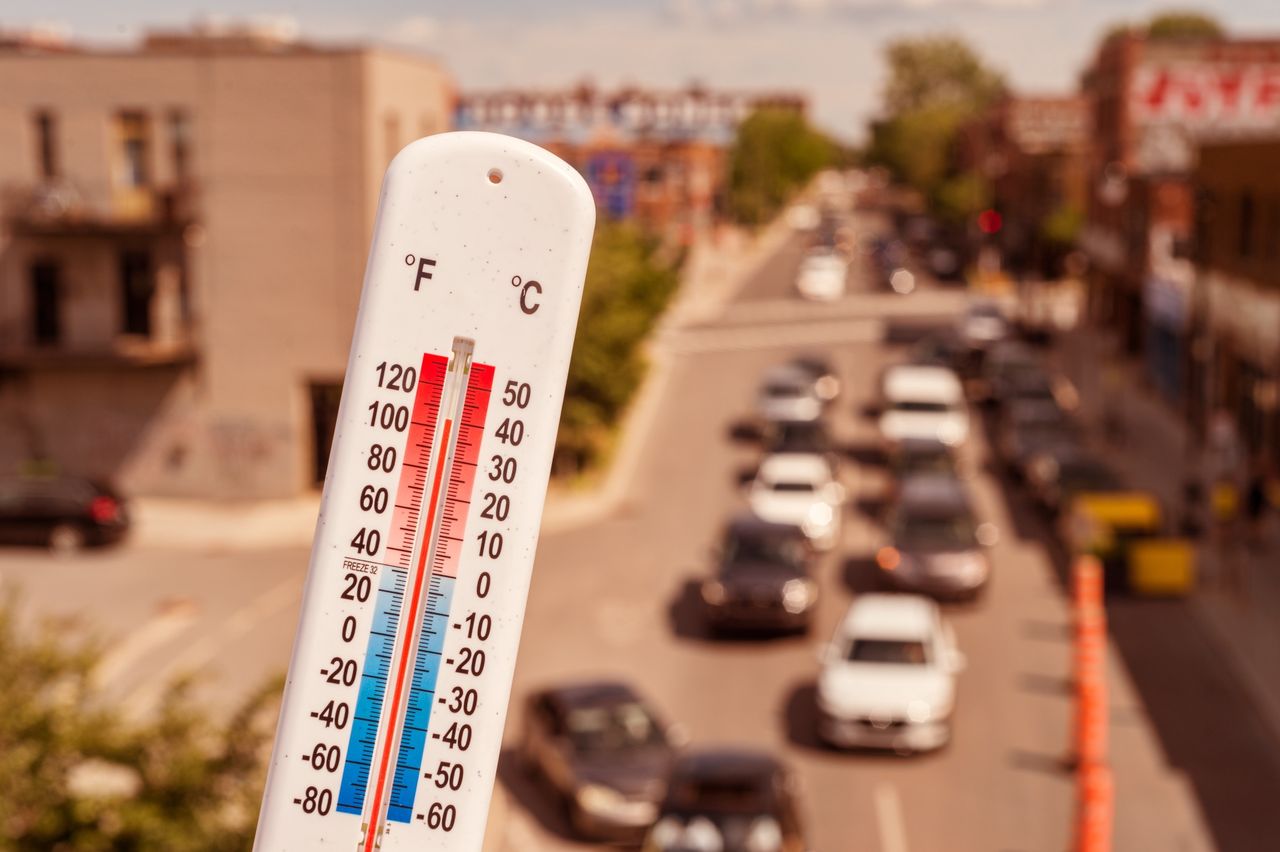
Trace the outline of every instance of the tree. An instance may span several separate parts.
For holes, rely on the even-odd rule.
[[[613,430],[642,379],[646,365],[641,346],[678,284],[677,263],[662,262],[657,242],[630,225],[602,222],[597,228],[587,273],[576,339],[570,365],[556,451],[557,470],[577,472],[599,460],[608,450]]]
[[[1214,39],[1223,37],[1224,30],[1220,22],[1211,16],[1194,11],[1173,10],[1157,14],[1150,21],[1147,27],[1147,36],[1154,40]]]
[[[87,646],[74,647],[49,630],[19,628],[12,604],[0,604],[0,768],[0,834],[8,849],[26,852],[242,852],[251,845],[263,778],[262,757],[274,720],[271,699],[280,693],[276,682],[255,695],[225,727],[215,725],[191,707],[185,686],[176,686],[153,721],[131,724],[102,704],[91,677],[97,654]]]
[[[953,147],[961,127],[1004,94],[1003,78],[987,67],[965,42],[951,36],[896,40],[886,51],[889,74],[883,97],[884,118],[873,126],[868,158],[886,167],[900,180],[920,191],[940,214],[949,218],[962,218],[974,212],[988,193],[979,176],[958,174],[954,167]]]
[[[734,219],[744,224],[755,225],[768,221],[796,191],[803,187],[816,173],[832,164],[837,156],[837,148],[830,139],[810,126],[802,115],[792,109],[762,108],[749,115],[740,125],[730,157],[728,188],[728,208]]]

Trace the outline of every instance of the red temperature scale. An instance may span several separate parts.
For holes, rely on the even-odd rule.
[[[303,606],[255,844],[257,852],[335,848],[359,852],[481,849],[594,221],[594,206],[585,182],[571,167],[535,145],[495,134],[466,132],[427,137],[398,154],[385,178],[303,600]]]

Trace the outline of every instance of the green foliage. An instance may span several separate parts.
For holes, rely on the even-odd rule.
[[[957,175],[953,168],[953,150],[959,129],[1002,95],[1005,90],[1003,79],[987,67],[966,43],[951,36],[902,39],[891,44],[885,53],[890,72],[884,93],[884,119],[874,125],[868,159],[888,168],[896,178],[925,194],[941,215],[955,217],[975,211],[975,200],[987,192],[976,175]]]
[[[646,365],[641,346],[678,284],[677,265],[660,261],[657,242],[628,225],[603,222],[597,228],[588,269],[556,449],[556,469],[578,471],[598,460],[608,447],[612,431],[642,379]]]
[[[735,220],[744,224],[757,225],[768,221],[796,191],[804,186],[815,174],[835,161],[840,152],[830,139],[810,126],[803,116],[791,110],[767,108],[755,111],[741,123],[730,157],[728,195],[729,212]]]
[[[20,631],[12,605],[0,605],[0,771],[0,849],[30,852],[242,852],[251,845],[262,781],[261,755],[270,735],[270,700],[280,692],[278,683],[254,696],[225,728],[214,725],[190,705],[184,685],[175,687],[153,721],[131,724],[103,705],[91,677],[97,654],[87,647],[71,647],[50,630]]]
[[[1147,27],[1148,37],[1154,40],[1201,39],[1212,39],[1224,37],[1224,29],[1218,20],[1209,15],[1191,10],[1171,10],[1157,14],[1152,18]]]
[[[949,35],[895,40],[888,47],[885,54],[890,73],[883,95],[885,111],[892,116],[899,116],[921,110],[949,106],[964,112],[974,112],[990,104],[1004,92],[1005,85],[1000,75],[985,66],[979,56],[961,39]]]
[[[990,183],[980,175],[970,171],[945,178],[938,186],[931,204],[945,220],[960,222],[967,221],[992,204]]]
[[[1073,205],[1065,204],[1058,207],[1043,220],[1040,227],[1041,234],[1048,243],[1060,247],[1073,246],[1084,222],[1083,211]]]

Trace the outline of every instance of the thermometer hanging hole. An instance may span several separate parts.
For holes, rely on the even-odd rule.
[[[487,175],[489,182],[493,184],[498,184],[502,182],[504,176],[502,171],[497,168],[492,168],[488,171]]]

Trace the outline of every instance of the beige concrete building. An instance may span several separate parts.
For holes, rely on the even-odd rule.
[[[0,50],[0,472],[34,466],[110,479],[131,493],[228,497],[283,496],[313,487],[324,468],[383,170],[396,151],[414,138],[447,129],[452,111],[452,84],[432,61],[366,48],[324,49],[247,32],[152,35],[136,51],[108,52],[9,41]]]

